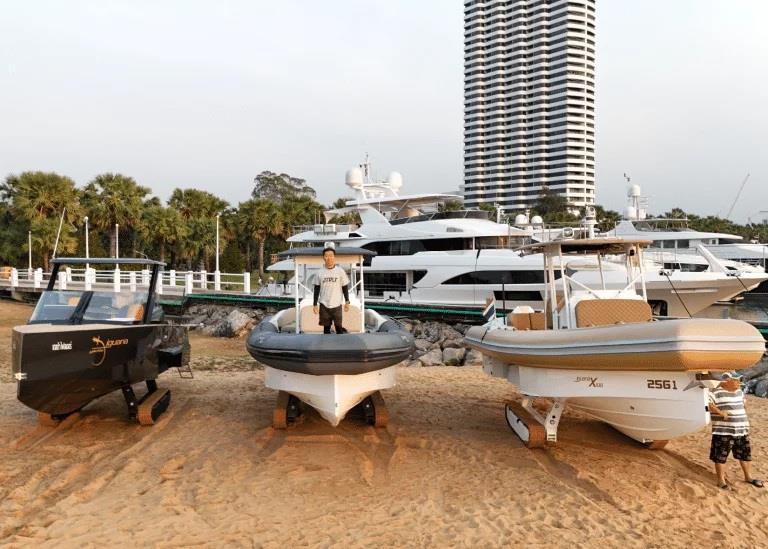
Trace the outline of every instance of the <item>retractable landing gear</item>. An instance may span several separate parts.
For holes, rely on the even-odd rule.
[[[146,380],[147,392],[141,399],[137,399],[135,394],[131,385],[126,385],[122,387],[123,395],[127,404],[129,413],[129,418],[136,420],[142,425],[153,425],[157,420],[167,409],[170,403],[171,397],[170,389],[159,389],[155,380]]]
[[[380,391],[377,391],[364,399],[360,405],[363,411],[366,423],[375,427],[380,428],[386,427],[389,419],[389,413],[382,395]]]
[[[559,398],[554,399],[552,405],[544,417],[533,407],[533,397],[524,397],[521,403],[510,401],[505,404],[505,415],[508,425],[528,448],[536,448],[543,447],[546,442],[557,442],[557,430],[562,413],[565,406],[565,399]]]
[[[301,401],[297,398],[284,391],[279,391],[273,413],[273,428],[278,429],[286,429],[289,424],[293,424],[303,413],[303,409]]]

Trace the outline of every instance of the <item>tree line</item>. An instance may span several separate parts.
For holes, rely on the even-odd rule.
[[[227,272],[257,271],[263,275],[268,255],[286,248],[285,240],[292,235],[294,226],[321,222],[325,207],[316,200],[316,192],[305,180],[265,170],[255,177],[251,198],[234,206],[213,194],[204,190],[176,188],[165,203],[129,176],[115,173],[99,174],[81,188],[71,178],[51,172],[31,171],[9,176],[0,185],[0,265],[25,265],[27,260],[28,236],[31,232],[33,266],[43,266],[47,271],[55,245],[58,255],[85,256],[85,217],[89,220],[89,252],[92,257],[147,257],[167,262],[171,268],[194,270],[213,270],[215,263],[217,215],[220,229],[220,270]],[[688,217],[691,229],[740,235],[748,239],[768,240],[768,225],[740,225],[715,216],[700,217],[675,208],[661,216],[671,218]],[[545,189],[531,211],[531,215],[541,215],[547,223],[577,223],[583,213],[574,215],[563,196]],[[596,206],[598,222],[601,230],[610,230],[621,218],[620,213]],[[359,222],[356,214],[348,213],[331,221],[342,223]],[[460,202],[447,202],[440,209],[450,210],[463,208]],[[337,208],[344,207],[347,198],[339,198],[331,205]],[[495,207],[484,203],[480,208],[493,212]],[[61,235],[56,243],[62,213]]]
[[[220,270],[227,272],[265,271],[265,255],[285,248],[285,239],[291,235],[293,226],[311,224],[320,219],[325,207],[315,200],[316,192],[301,179],[266,170],[255,177],[251,198],[234,206],[209,192],[197,189],[175,188],[165,203],[151,194],[151,190],[125,175],[113,173],[100,174],[81,188],[70,178],[56,173],[36,171],[10,175],[0,184],[0,265],[26,265],[29,233],[31,237],[33,265],[48,269],[55,245],[59,256],[85,256],[85,217],[89,220],[89,257],[145,257],[166,261],[172,268],[210,270],[215,266],[217,216],[219,217]],[[62,213],[61,234],[57,240]]]

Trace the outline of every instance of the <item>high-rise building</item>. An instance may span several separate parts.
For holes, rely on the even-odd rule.
[[[464,0],[465,71],[464,76],[464,180],[462,190],[467,206],[478,206],[482,203],[496,204],[508,211],[530,208],[546,189],[565,197],[573,209],[595,203],[594,164],[594,121],[595,0]]]

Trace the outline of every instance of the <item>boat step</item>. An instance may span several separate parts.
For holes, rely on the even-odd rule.
[[[170,403],[171,397],[171,393],[169,389],[156,389],[144,397],[138,405],[137,410],[137,419],[141,425],[153,425],[157,420],[167,409]]]

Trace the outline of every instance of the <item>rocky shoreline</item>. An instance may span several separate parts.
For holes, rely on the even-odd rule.
[[[455,324],[409,319],[400,321],[406,329],[414,335],[416,350],[410,360],[403,363],[409,367],[478,365],[482,363],[482,355],[464,344],[463,337],[470,325],[459,323]],[[257,309],[231,307],[216,305],[194,305],[187,310],[186,315],[190,324],[198,326],[203,334],[216,337],[241,337],[246,334],[258,323],[274,312]],[[744,391],[762,398],[768,398],[768,360],[765,359],[753,367],[740,372],[744,377]]]

